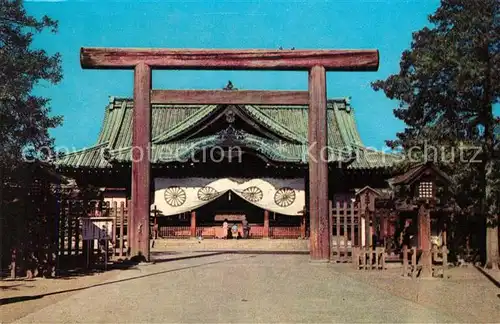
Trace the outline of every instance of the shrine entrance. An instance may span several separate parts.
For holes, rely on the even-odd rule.
[[[150,165],[151,149],[151,103],[178,104],[242,104],[283,105],[309,105],[308,124],[309,199],[308,210],[310,221],[310,251],[311,261],[329,262],[330,258],[330,232],[328,191],[327,120],[326,71],[378,71],[379,55],[378,50],[194,50],[103,48],[81,48],[80,59],[82,68],[99,69],[134,69],[134,109],[133,113],[131,206],[129,216],[129,240],[131,248],[131,257],[138,256],[148,261],[150,257],[149,230],[151,175]],[[248,91],[152,90],[152,69],[231,70],[270,70],[309,71],[309,91]]]
[[[223,224],[226,220],[229,229],[236,225],[240,237],[234,234],[231,238],[252,239],[303,239],[305,235],[305,224],[302,216],[293,216],[281,214],[262,208],[250,202],[234,192],[228,191],[210,202],[191,211],[171,216],[160,216],[154,221],[158,226],[158,239],[186,239],[190,238],[205,239],[226,239],[228,232],[223,230]],[[247,221],[248,236],[244,235],[243,220]]]

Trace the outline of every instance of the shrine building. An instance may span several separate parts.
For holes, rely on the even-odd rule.
[[[181,238],[193,236],[222,237],[221,226],[224,221],[240,226],[244,216],[250,224],[250,238],[272,237],[277,238],[293,238],[306,237],[309,223],[306,212],[308,201],[308,133],[308,106],[230,105],[177,105],[151,104],[152,127],[150,154],[152,182],[151,190],[152,215],[156,216],[160,236]],[[127,201],[131,187],[132,115],[134,107],[132,99],[111,97],[105,110],[101,130],[94,146],[64,155],[55,162],[59,172],[74,179],[81,185],[90,185],[102,188],[104,201]],[[357,129],[354,112],[348,99],[332,99],[327,101],[328,135],[328,148],[323,155],[329,160],[329,198],[334,202],[352,200],[357,189],[366,187],[385,188],[390,175],[390,167],[397,162],[396,156],[365,148]],[[148,153],[142,152],[142,157],[147,159]]]

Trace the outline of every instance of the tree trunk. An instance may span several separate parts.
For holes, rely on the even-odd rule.
[[[492,61],[489,52],[489,41],[487,41],[483,49],[486,64],[485,75],[484,98],[484,114],[481,115],[484,127],[484,165],[483,181],[484,189],[484,198],[482,202],[482,210],[486,220],[486,260],[485,267],[494,269],[498,271],[499,254],[498,237],[498,201],[495,201],[494,190],[495,183],[494,180],[494,157],[495,133],[494,135],[495,119],[493,113],[493,103],[492,74]]]
[[[499,271],[500,254],[499,256],[498,223],[499,219],[497,206],[498,202],[496,202],[493,196],[493,161],[489,160],[486,166],[486,200],[488,204],[488,209],[486,223],[486,260],[485,267],[493,269]]]
[[[4,204],[3,187],[4,189],[4,168],[2,164],[0,162],[0,233],[5,233],[4,229],[3,227],[5,223]],[[5,248],[5,244],[7,241],[4,234],[0,239],[0,263],[3,262],[4,258],[3,254]]]
[[[418,246],[422,251],[420,259],[420,263],[422,266],[421,277],[432,277],[432,265],[431,244],[430,240],[431,230],[431,226],[430,211],[429,207],[424,204],[422,204],[419,209],[418,214]]]
[[[488,123],[485,122],[485,142],[484,169],[483,177],[484,193],[484,197],[482,201],[482,213],[485,217],[486,231],[486,258],[485,267],[499,270],[498,263],[499,263],[498,220],[498,202],[496,199],[494,190],[495,186],[494,164],[493,155],[494,147],[493,118],[492,111],[488,111],[487,117]]]
[[[498,225],[496,226],[489,225],[486,229],[486,262],[485,267],[493,269],[499,271],[499,252],[498,229]],[[496,216],[496,220],[498,223],[498,216]]]

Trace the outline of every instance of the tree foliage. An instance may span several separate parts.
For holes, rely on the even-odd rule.
[[[57,22],[46,16],[38,19],[27,14],[21,0],[0,0],[0,228],[0,232],[7,234],[1,237],[0,258],[4,266],[10,251],[17,254],[17,259],[30,267],[39,262],[43,263],[48,259],[47,255],[53,253],[52,248],[56,241],[55,211],[49,208],[48,200],[55,198],[49,193],[34,197],[32,188],[39,182],[32,171],[38,164],[22,163],[24,154],[29,154],[36,158],[43,157],[44,153],[52,150],[53,140],[47,131],[63,122],[61,116],[50,116],[49,98],[33,95],[33,88],[41,82],[56,84],[62,79],[60,54],[50,55],[42,49],[33,49],[32,44],[34,36],[47,29],[53,33],[57,32]]]
[[[397,140],[386,142],[390,146],[418,152],[417,158],[436,161],[456,179],[455,198],[464,210],[484,216],[491,228],[497,228],[499,208],[500,181],[500,168],[498,147],[500,142],[500,119],[493,114],[493,106],[500,103],[500,2],[496,0],[442,0],[439,8],[429,18],[430,25],[414,33],[410,49],[403,51],[400,63],[400,72],[371,84],[376,91],[382,90],[388,98],[399,101],[399,105],[394,111],[395,116],[406,123],[405,130],[397,134]],[[496,235],[496,251],[492,257],[498,260],[498,234],[489,233],[490,237]]]
[[[48,29],[52,32],[57,32],[57,22],[46,16],[37,19],[27,14],[21,0],[0,0],[0,135],[0,160],[4,167],[14,166],[21,160],[23,151],[33,153],[45,147],[52,148],[53,140],[49,135],[48,130],[59,125],[62,121],[61,116],[50,116],[49,99],[31,94],[33,89],[39,82],[48,82],[56,85],[62,78],[60,54],[49,55],[44,49],[32,49],[33,37],[44,30]]]

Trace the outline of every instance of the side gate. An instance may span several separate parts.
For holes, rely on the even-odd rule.
[[[336,202],[334,205],[330,200],[331,247],[332,261],[342,263],[353,263],[354,268],[367,270],[376,269],[385,269],[385,249],[382,247],[376,247],[372,239],[372,235],[378,231],[377,220],[374,213],[368,211],[362,212],[357,202]]]
[[[335,262],[352,262],[353,258],[353,248],[359,246],[361,241],[360,238],[361,231],[360,226],[361,221],[360,220],[359,206],[354,202],[349,203],[345,202],[337,202],[334,204],[330,200],[330,206],[331,242],[332,260]]]
[[[59,203],[59,215],[58,230],[59,234],[58,247],[58,269],[68,269],[85,266],[86,255],[88,251],[83,243],[81,233],[82,229],[81,220],[82,217],[89,217],[98,214],[102,206],[100,201],[72,200],[61,200]]]
[[[126,255],[127,224],[128,212],[127,205],[122,201],[119,205],[115,202],[110,205],[98,200],[87,201],[83,200],[61,200],[58,205],[59,218],[58,219],[58,242],[57,265],[57,269],[72,269],[94,264],[98,262],[102,254],[102,247],[99,246],[98,240],[83,241],[82,230],[83,218],[96,217],[113,217],[113,225],[112,234],[107,246],[110,257],[122,257]]]

